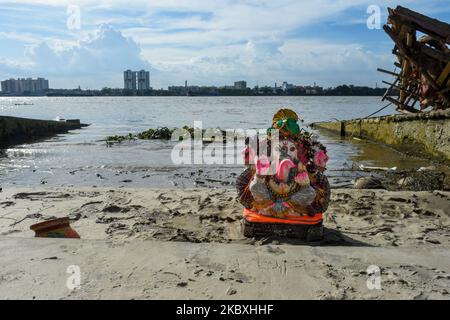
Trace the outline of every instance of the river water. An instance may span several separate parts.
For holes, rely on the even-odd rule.
[[[289,107],[296,111],[304,120],[304,125],[315,121],[340,120],[367,116],[382,106],[379,97],[88,97],[84,98],[72,97],[0,97],[0,115],[45,119],[78,119],[91,126],[42,141],[13,147],[0,152],[0,186],[35,186],[39,185],[54,186],[163,187],[170,186],[187,187],[199,185],[210,186],[231,186],[235,178],[243,169],[241,165],[174,165],[169,158],[175,142],[154,140],[125,142],[107,148],[104,138],[110,135],[134,133],[162,126],[173,127],[194,126],[194,121],[202,121],[203,128],[242,129],[254,128],[265,129],[270,126],[273,115],[278,108]],[[319,140],[326,145],[330,159],[327,172],[334,186],[346,185],[361,172],[348,170],[360,164],[391,167],[396,166],[402,170],[427,165],[426,161],[405,156],[389,148],[365,141],[344,140],[337,136],[314,131],[319,136]],[[379,115],[394,113],[393,106],[384,110]]]

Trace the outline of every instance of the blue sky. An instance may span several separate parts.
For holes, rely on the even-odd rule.
[[[158,88],[183,84],[186,79],[190,84],[207,85],[221,85],[230,84],[237,80],[246,80],[250,86],[280,84],[284,81],[304,85],[316,83],[325,87],[346,83],[374,86],[386,77],[376,72],[377,67],[392,68],[394,58],[391,53],[392,43],[383,30],[367,29],[368,5],[378,5],[381,10],[381,24],[386,21],[386,8],[401,5],[450,23],[450,0],[373,1],[317,0],[312,1],[286,0],[275,1],[263,0],[96,0],[68,1],[64,0],[8,1],[0,0],[0,79],[15,77],[48,77],[52,88],[71,88],[80,86],[84,88],[121,87],[123,69],[151,69],[151,86]],[[67,22],[70,17],[69,6],[76,6],[80,12],[80,28],[69,28]]]

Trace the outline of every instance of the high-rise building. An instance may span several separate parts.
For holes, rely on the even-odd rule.
[[[124,89],[135,90],[149,90],[150,88],[150,73],[147,71],[143,70],[137,71],[128,70],[124,71]]]
[[[9,94],[38,93],[43,93],[49,89],[49,82],[47,79],[41,78],[34,79],[30,78],[22,78],[18,79],[12,79],[1,81],[1,92]]]
[[[126,70],[125,72],[124,70],[124,89],[135,90],[136,90],[136,72],[130,70]]]
[[[37,78],[36,83],[36,91],[45,91],[49,89],[49,81],[43,78]]]
[[[144,70],[141,70],[137,72],[137,78],[138,90],[149,90],[150,88],[150,74],[149,72]]]

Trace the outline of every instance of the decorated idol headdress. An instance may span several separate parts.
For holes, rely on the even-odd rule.
[[[279,109],[275,114],[273,118],[272,126],[269,130],[275,129],[279,130],[280,134],[286,137],[290,137],[295,138],[300,134],[300,128],[298,124],[299,118],[297,114],[293,111],[289,109]]]

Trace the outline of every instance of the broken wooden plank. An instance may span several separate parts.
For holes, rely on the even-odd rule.
[[[418,69],[428,82],[430,85],[446,103],[450,105],[450,99],[445,95],[439,92],[440,90],[439,86],[435,81],[430,75],[427,70],[425,70],[422,66],[409,52],[408,48],[405,47],[402,42],[398,40],[392,29],[388,26],[384,24],[383,28],[388,35],[389,35],[396,45],[398,49],[410,62],[414,64],[417,69]]]
[[[413,26],[415,29],[444,41],[447,43],[450,43],[450,24],[429,17],[401,6],[397,6],[396,9],[392,10],[393,16],[397,16],[401,19],[403,23],[407,23]]]
[[[401,103],[400,101],[394,99],[394,98],[387,96],[386,99],[387,100],[390,102],[391,102],[397,106],[397,110],[403,110],[407,111],[411,113],[417,113],[421,111],[412,108],[411,107]]]
[[[390,85],[389,89],[388,87],[387,89],[383,95],[381,100],[384,101],[386,97],[392,89],[395,84],[399,81],[399,78],[397,77],[394,82],[395,83],[391,84],[385,81],[382,82]]]
[[[418,45],[420,49],[423,53],[436,60],[438,60],[444,63],[446,63],[450,62],[450,55],[442,52],[426,45],[419,43],[418,44]]]
[[[397,73],[387,70],[381,68],[377,68],[377,71],[392,75],[398,77],[402,76],[401,75]]]
[[[402,90],[410,94],[410,95],[417,96],[418,96],[417,94],[407,89],[401,87],[394,83],[390,83],[386,81],[382,80],[382,83],[392,86],[391,87],[390,89],[392,89],[392,87],[398,89],[398,90]]]

